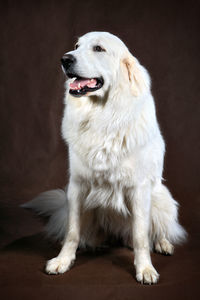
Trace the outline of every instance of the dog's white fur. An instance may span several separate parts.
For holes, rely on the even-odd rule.
[[[173,244],[181,242],[185,237],[185,230],[178,224],[177,213],[177,203],[162,182],[163,160],[165,149],[164,142],[157,122],[154,103],[150,88],[150,78],[147,71],[129,51],[122,41],[114,35],[104,32],[91,32],[78,39],[79,49],[70,52],[76,59],[75,71],[79,76],[88,78],[103,77],[105,83],[101,89],[78,98],[69,94],[69,85],[71,79],[66,80],[65,108],[62,126],[62,135],[69,147],[70,181],[66,191],[57,190],[44,193],[24,206],[35,209],[39,213],[49,215],[50,219],[47,228],[48,233],[60,239],[64,239],[62,249],[58,256],[47,262],[46,272],[50,274],[62,273],[68,270],[74,260],[77,247],[88,245],[92,247],[98,246],[110,233],[123,239],[125,245],[131,246],[134,250],[134,262],[136,269],[136,277],[139,282],[150,284],[157,282],[159,276],[152,264],[149,251],[154,247],[158,253],[173,254]],[[93,52],[93,45],[100,45],[107,51],[101,52]]]

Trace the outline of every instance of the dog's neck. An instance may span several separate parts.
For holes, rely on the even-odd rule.
[[[141,145],[151,138],[158,129],[155,114],[155,109],[152,96],[144,97],[131,98],[124,93],[115,94],[114,91],[102,99],[97,97],[85,97],[75,98],[68,94],[66,99],[68,112],[68,119],[67,121],[71,128],[77,129],[82,128],[82,124],[87,124],[86,129],[97,135],[107,135],[112,136],[128,134],[134,139],[137,145]],[[135,132],[141,131],[142,139],[138,140]],[[111,94],[113,98],[108,97]],[[128,100],[130,103],[126,104]]]

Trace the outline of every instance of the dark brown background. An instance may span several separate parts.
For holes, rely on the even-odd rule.
[[[0,111],[0,149],[1,153],[0,170],[1,192],[0,201],[0,228],[2,252],[0,260],[0,297],[4,299],[41,299],[46,296],[50,299],[168,299],[197,299],[197,284],[199,277],[199,210],[200,188],[199,155],[200,151],[199,132],[200,121],[199,86],[199,1],[107,1],[103,0],[27,1],[18,1],[1,1],[0,16],[1,41],[0,52],[0,94],[1,98]],[[43,273],[44,262],[55,255],[59,251],[40,235],[42,224],[29,213],[20,209],[18,205],[29,200],[40,192],[53,188],[62,187],[67,183],[67,151],[61,139],[60,128],[63,108],[64,78],[60,66],[60,59],[65,52],[71,49],[77,37],[92,30],[103,30],[116,34],[126,43],[133,54],[147,67],[152,77],[152,90],[155,97],[158,118],[167,146],[164,175],[167,185],[180,204],[180,220],[189,233],[188,242],[183,246],[177,248],[173,257],[169,257],[153,254],[152,259],[161,276],[159,284],[151,287],[139,285],[134,279],[133,256],[129,249],[113,248],[100,254],[79,253],[74,268],[63,276],[49,276]]]

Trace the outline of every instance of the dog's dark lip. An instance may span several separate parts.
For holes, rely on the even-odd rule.
[[[67,77],[70,78],[77,78],[77,79],[81,78],[81,77],[74,73],[66,73]]]
[[[71,95],[75,96],[80,97],[87,94],[89,92],[93,92],[99,89],[103,86],[104,82],[103,77],[95,77],[92,79],[96,79],[97,82],[96,87],[92,88],[90,88],[86,86],[82,88],[79,90],[74,90],[70,89],[69,92]],[[68,78],[73,79],[71,78],[82,79],[87,79],[89,78],[85,78],[73,73],[68,73],[66,74]]]

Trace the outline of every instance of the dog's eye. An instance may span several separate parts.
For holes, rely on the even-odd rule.
[[[74,48],[77,49],[79,46],[77,43]]]
[[[96,45],[93,47],[93,51],[98,52],[102,52],[107,51],[105,49],[98,45]]]

